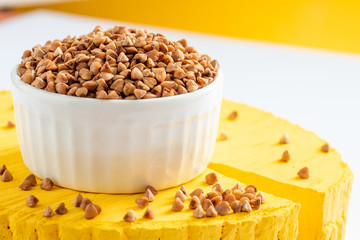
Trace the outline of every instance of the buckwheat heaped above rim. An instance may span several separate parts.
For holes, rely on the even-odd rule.
[[[171,41],[161,34],[149,33],[145,30],[137,29],[127,29],[123,26],[118,26],[104,31],[98,26],[89,34],[78,37],[68,37],[62,40],[47,41],[45,45],[37,45],[31,50],[26,50],[23,55],[22,60],[17,69],[22,81],[37,88],[56,93],[74,96],[103,99],[144,99],[173,96],[195,91],[212,83],[218,74],[219,65],[217,61],[212,59],[207,55],[201,54],[192,47],[187,45],[187,41],[183,39],[176,41]]]

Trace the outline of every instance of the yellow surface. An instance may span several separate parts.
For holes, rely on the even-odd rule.
[[[275,0],[271,1],[265,0],[250,1],[246,0],[230,0],[226,1],[210,0],[196,1],[184,0],[180,2],[176,1],[159,0],[152,2],[143,0],[129,1],[107,0],[108,1],[91,0],[66,3],[54,4],[45,7],[50,9],[79,14],[123,21],[154,25],[224,35],[228,36],[269,41],[328,49],[350,52],[360,53],[360,33],[359,29],[360,23],[360,1],[352,0],[333,1],[319,0],[307,0],[293,1]],[[26,8],[21,11],[35,8]]]
[[[284,120],[257,109],[229,101],[223,101],[219,130],[228,133],[228,141],[217,142],[212,162],[209,167],[228,176],[241,180],[246,178],[249,182],[254,182],[266,192],[301,203],[301,208],[299,222],[299,239],[344,239],[345,225],[353,175],[348,166],[343,162],[339,153],[334,148],[328,153],[321,152],[321,147],[325,142],[314,134]],[[310,179],[300,179],[297,175],[298,170],[306,166],[310,171]],[[227,115],[234,110],[238,110],[239,118],[234,121],[227,121]],[[290,144],[279,144],[279,140],[285,131],[289,134]],[[280,158],[285,150],[289,151],[291,158],[288,163],[281,162]]]
[[[342,160],[339,153],[333,149],[328,153],[321,152],[320,148],[325,141],[320,139],[314,134],[284,120],[257,109],[225,100],[223,100],[219,131],[227,132],[229,139],[216,144],[213,160],[209,167],[231,178],[235,178],[242,182],[254,183],[264,191],[302,204],[299,219],[299,239],[344,239],[347,210],[353,177],[352,172]],[[206,220],[194,221],[189,211],[176,215],[169,210],[175,190],[173,189],[161,192],[157,200],[152,204],[158,217],[153,222],[142,221],[140,225],[122,225],[120,221],[127,208],[136,208],[134,201],[138,195],[125,196],[94,194],[84,194],[105,208],[104,213],[93,221],[82,220],[82,212],[72,207],[71,202],[77,193],[66,189],[57,189],[49,193],[37,189],[31,192],[40,198],[40,205],[35,210],[26,208],[24,202],[28,192],[23,192],[16,188],[29,172],[22,163],[17,144],[15,129],[0,127],[0,160],[8,165],[14,175],[14,181],[10,183],[0,183],[2,192],[0,199],[0,223],[7,233],[6,227],[9,222],[14,234],[34,234],[32,226],[46,224],[46,228],[36,231],[39,236],[44,229],[62,237],[72,233],[74,227],[89,228],[88,222],[95,222],[97,227],[92,234],[90,229],[82,234],[103,235],[104,229],[108,229],[107,234],[118,234],[118,236],[127,236],[136,229],[141,228],[148,229],[144,232],[156,237],[165,234],[162,228],[177,230],[181,230],[178,235],[180,240],[184,234],[204,234],[208,231],[215,231],[208,234],[217,238],[222,225],[226,229],[223,233],[236,234],[234,229],[244,229],[259,239],[260,229],[264,229],[268,237],[280,231],[285,240],[291,238],[288,234],[295,229],[298,207],[283,199],[277,200],[271,196],[260,212],[252,213],[248,219],[244,214],[239,218],[235,215],[210,221]],[[57,217],[55,221],[47,221],[39,217],[47,204],[55,208],[59,201],[64,201],[71,211],[65,218]],[[1,92],[0,97],[0,126],[5,126],[8,120],[13,118],[10,92]],[[287,225],[270,230],[261,211],[265,211],[272,216],[270,221],[284,221]],[[305,165],[310,168],[310,178],[306,180],[297,177],[297,171]],[[291,143],[283,146],[277,142],[285,131],[289,134]],[[190,189],[204,185],[203,176],[186,186]],[[289,150],[291,158],[288,163],[280,162],[280,157],[285,150]],[[227,120],[228,114],[234,110],[239,111],[239,118],[234,121]],[[229,188],[235,181],[225,178],[220,182]],[[285,204],[286,212],[277,210]],[[61,221],[62,227],[58,228],[57,221]],[[16,209],[21,209],[17,214],[12,213]],[[72,223],[74,219],[80,220],[77,224]],[[142,211],[136,211],[140,217]]]
[[[267,201],[260,210],[249,213],[230,214],[224,217],[197,219],[192,216],[192,211],[188,209],[189,199],[186,203],[186,208],[181,212],[175,212],[171,210],[176,188],[160,191],[155,201],[150,204],[154,211],[156,216],[154,220],[145,220],[141,218],[144,211],[135,205],[135,200],[141,194],[125,195],[114,195],[82,193],[84,197],[89,197],[94,203],[98,204],[103,208],[101,214],[93,220],[85,220],[83,210],[74,207],[72,202],[78,192],[57,187],[50,191],[41,190],[39,184],[30,191],[22,191],[18,187],[23,180],[30,172],[23,164],[15,136],[15,129],[0,128],[0,154],[1,164],[5,163],[15,179],[10,182],[0,182],[1,193],[0,198],[0,239],[107,239],[193,239],[197,240],[202,239],[296,239],[298,226],[298,213],[301,205],[269,194],[265,194]],[[11,109],[11,97],[9,92],[0,92],[0,125],[6,125],[7,121],[13,117]],[[69,211],[66,215],[61,216],[57,215],[50,219],[41,216],[48,204],[55,210],[59,202],[64,202]],[[185,185],[189,192],[196,188],[201,187],[207,192],[211,191],[211,186],[206,184],[204,175],[212,170],[208,170],[196,179]],[[124,222],[122,218],[128,209],[134,209],[139,219],[133,223]],[[25,199],[30,194],[35,195],[41,202],[34,208],[28,208],[25,204]],[[226,188],[230,188],[235,185],[236,180],[218,174],[219,182]]]

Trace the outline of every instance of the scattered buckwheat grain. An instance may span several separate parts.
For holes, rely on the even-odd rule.
[[[251,212],[252,210],[252,208],[249,202],[250,201],[244,201],[242,204],[242,212]]]
[[[102,210],[100,206],[96,204],[93,204],[97,210],[98,212],[98,214],[100,214]]]
[[[205,217],[205,213],[201,205],[199,205],[193,212],[193,216],[200,219],[200,218],[204,218]]]
[[[199,198],[200,203],[202,204],[205,199],[206,199],[206,195],[203,193],[201,194],[200,194],[198,198]]]
[[[223,187],[218,183],[214,185],[212,189],[213,191],[217,191],[221,193],[225,192],[224,191]]]
[[[144,208],[149,205],[149,201],[147,197],[140,197],[136,199],[135,202],[140,208]]]
[[[179,198],[183,203],[186,199],[187,200],[188,197],[182,192],[184,191],[181,191],[180,189],[176,191],[175,198]]]
[[[172,208],[173,211],[180,211],[184,208],[184,204],[180,198],[176,197],[173,203]]]
[[[222,216],[224,216],[228,214],[230,210],[229,209],[230,206],[228,202],[224,201],[220,203],[215,207],[217,213]]]
[[[265,197],[263,193],[259,191],[257,195],[257,197],[260,197],[261,198],[261,202],[263,205],[266,201]]]
[[[144,213],[143,218],[148,219],[154,219],[155,216],[153,211],[151,207],[148,207]]]
[[[212,205],[208,207],[206,211],[206,217],[216,217],[217,215],[217,213],[214,207],[214,205],[213,207]]]
[[[189,195],[185,186],[183,184],[180,189],[186,197],[189,197]]]
[[[253,209],[259,209],[261,204],[261,198],[257,198],[250,200],[250,205],[251,205]]]
[[[158,194],[158,190],[154,187],[150,185],[147,185],[145,188],[145,192],[149,189],[154,196],[156,196]]]
[[[147,189],[144,195],[144,197],[146,197],[147,198],[149,202],[151,202],[155,200],[155,198],[153,194],[150,189]]]
[[[238,112],[237,111],[232,111],[228,116],[228,118],[229,120],[233,120],[237,119],[238,115]]]
[[[231,190],[234,191],[234,190],[238,190],[242,192],[243,192],[240,182],[237,182]]]
[[[201,203],[198,197],[194,195],[191,200],[189,206],[190,209],[196,209],[200,204],[201,206]]]
[[[73,201],[73,205],[76,207],[80,207],[81,204],[83,199],[82,195],[79,193],[75,198]]]
[[[249,186],[248,184],[245,188],[245,192],[248,193],[256,193],[257,191],[257,187],[255,185],[251,184]]]
[[[64,203],[62,201],[58,206],[55,211],[57,214],[62,215],[66,214],[68,212],[67,208],[66,208]]]
[[[5,171],[7,168],[5,164],[3,164],[0,169],[0,175],[3,175]]]
[[[220,192],[212,191],[214,192],[208,192],[206,196],[207,199],[211,199],[218,196],[221,196]]]
[[[287,133],[284,133],[284,134],[279,141],[280,144],[289,144],[290,142],[290,141],[289,137]]]
[[[203,209],[206,211],[207,211],[207,210],[210,206],[214,206],[213,205],[210,199],[205,199],[203,203],[202,204]]]
[[[192,193],[191,191],[190,195],[191,197],[196,196],[197,196],[197,197],[201,194],[205,192],[200,188],[195,189]]]
[[[34,195],[29,195],[26,200],[26,205],[31,208],[35,207],[39,201]]]
[[[290,155],[288,151],[289,150],[287,150],[283,152],[281,159],[282,162],[288,162],[290,159]]]
[[[25,180],[20,184],[19,188],[25,191],[31,190],[32,189],[32,185],[30,181],[31,180]]]
[[[127,222],[132,222],[136,221],[137,217],[135,211],[131,210],[128,210],[124,216],[123,219]]]
[[[31,174],[27,176],[24,181],[28,180],[29,181],[30,181],[32,187],[35,187],[37,184],[36,178],[34,174]]]
[[[308,167],[303,167],[305,168],[300,169],[297,174],[298,174],[299,177],[303,179],[307,179],[311,176],[310,175]]]
[[[93,204],[91,200],[88,198],[83,198],[81,202],[80,207],[81,209],[85,210],[87,205],[89,204]]]
[[[52,207],[48,206],[47,207],[44,212],[43,215],[44,217],[48,217],[49,218],[54,216],[55,214],[51,208]]]
[[[205,178],[207,184],[211,185],[215,184],[218,180],[217,175],[214,173],[210,173],[206,175]]]
[[[326,153],[328,153],[330,150],[330,145],[327,143],[325,143],[321,148],[322,151]]]
[[[6,169],[3,174],[2,173],[1,180],[4,182],[9,182],[13,180],[13,176],[12,175],[8,169]]]
[[[85,209],[84,216],[87,219],[92,219],[99,215],[97,208],[93,205],[95,204],[88,204]]]
[[[218,141],[224,141],[228,139],[228,135],[224,132],[221,132],[218,138]]]
[[[224,201],[228,202],[230,205],[233,201],[237,200],[236,199],[235,195],[231,194],[229,194],[225,199],[224,197]]]
[[[13,120],[9,120],[7,124],[7,127],[10,128],[14,128],[16,126],[14,121]]]
[[[48,191],[49,191],[53,188],[54,184],[52,180],[50,178],[47,178],[43,179],[43,180],[40,185],[41,189]]]
[[[223,197],[221,196],[217,196],[213,198],[212,197],[211,201],[215,208],[216,206],[217,208],[217,205],[221,203],[223,201]]]
[[[237,213],[241,212],[242,208],[242,203],[240,201],[236,200],[232,202],[231,205],[231,209],[232,209],[234,213]]]

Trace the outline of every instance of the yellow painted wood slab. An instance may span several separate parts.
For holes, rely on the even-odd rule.
[[[82,210],[74,207],[72,201],[78,192],[57,187],[49,192],[42,191],[38,186],[29,192],[25,192],[17,188],[26,176],[30,173],[23,164],[17,142],[15,130],[6,128],[7,121],[13,118],[11,96],[9,92],[0,92],[0,164],[5,163],[14,175],[14,181],[7,183],[0,182],[0,239],[46,239],[80,239],[132,239],[136,238],[149,239],[269,239],[295,239],[297,235],[297,223],[300,203],[302,205],[299,220],[299,239],[343,239],[347,208],[353,175],[334,148],[327,155],[319,150],[324,141],[297,126],[259,110],[240,104],[228,101],[223,102],[219,131],[226,131],[230,139],[217,142],[213,160],[209,167],[221,173],[220,182],[226,188],[233,186],[236,179],[243,183],[252,183],[258,185],[261,190],[283,197],[282,199],[266,193],[268,200],[259,211],[255,211],[249,214],[234,214],[214,219],[195,219],[189,209],[177,214],[171,211],[171,205],[176,189],[170,189],[160,192],[155,202],[150,204],[155,212],[156,218],[150,221],[141,219],[144,210],[139,209],[133,201],[140,195],[113,195],[84,193],[84,195],[103,207],[103,212],[94,220],[84,220]],[[66,215],[47,219],[41,216],[47,204],[54,209],[59,202],[65,202],[70,212]],[[126,223],[121,219],[128,209],[134,209],[140,219],[136,223]],[[41,199],[39,205],[33,209],[26,207],[25,200],[30,193]],[[204,181],[203,175],[185,185],[190,190],[200,186],[210,190]],[[299,168],[307,165],[310,169],[311,178],[305,180],[298,178],[296,174]],[[287,145],[279,145],[278,140],[284,132],[289,132],[291,143]],[[278,160],[285,149],[289,150],[291,157],[290,162],[284,164]],[[233,109],[239,112],[238,120],[228,121],[227,116]]]
[[[11,129],[6,127],[8,120],[13,119],[11,96],[9,92],[2,91],[0,95],[0,150],[0,163],[5,164],[11,172],[14,178],[12,182],[0,182],[0,239],[105,239],[197,239],[296,239],[298,226],[298,213],[301,205],[266,193],[267,202],[259,210],[248,213],[230,214],[223,217],[219,216],[215,218],[196,219],[192,214],[192,210],[188,208],[189,200],[185,202],[186,208],[181,212],[175,212],[171,210],[176,188],[160,191],[155,201],[150,204],[155,213],[155,220],[146,220],[141,217],[145,210],[141,209],[136,205],[135,200],[142,194],[120,195],[82,193],[83,197],[87,197],[102,207],[102,213],[93,220],[86,220],[82,209],[74,207],[72,203],[78,192],[73,190],[56,187],[50,191],[41,190],[39,184],[30,191],[24,191],[18,188],[21,183],[30,172],[23,164],[16,137],[15,128]],[[69,212],[65,215],[57,215],[50,219],[43,217],[43,212],[49,204],[54,211],[60,202],[64,202]],[[186,188],[190,191],[201,186],[206,192],[211,191],[211,186],[207,185],[204,176],[212,170],[208,170],[196,179],[186,184]],[[133,223],[127,223],[122,219],[128,209],[134,209],[139,219]],[[30,208],[25,205],[26,196],[33,194],[40,200],[38,205],[34,208]],[[218,174],[219,182],[226,188],[231,188],[237,181]]]
[[[344,239],[345,227],[348,206],[353,178],[353,174],[347,164],[343,162],[339,153],[334,148],[327,153],[322,152],[321,147],[326,141],[317,137],[314,133],[304,130],[299,126],[260,110],[230,101],[223,101],[219,131],[228,132],[228,140],[217,143],[212,161],[209,167],[222,173],[229,177],[240,179],[248,179],[252,182],[255,182],[265,191],[290,200],[301,203],[301,208],[299,222],[299,239]],[[308,167],[310,171],[310,179],[300,179],[296,173],[303,167]],[[238,111],[239,115],[238,119],[231,121],[227,120],[228,114],[234,110]],[[285,132],[289,135],[290,144],[279,144],[279,140]],[[290,154],[290,161],[286,163],[279,160],[286,149]]]

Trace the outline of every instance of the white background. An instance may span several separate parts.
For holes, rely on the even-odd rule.
[[[127,23],[121,23],[131,27],[142,27],[154,32],[165,33],[169,39],[176,40],[187,37],[189,44],[219,60],[225,77],[224,96],[265,110],[287,119],[317,133],[321,137],[326,139],[342,153],[344,159],[350,166],[355,174],[355,178],[349,210],[346,239],[360,239],[360,156],[360,125],[360,55],[356,55],[260,42],[227,38],[181,31],[177,31],[149,26],[143,26]],[[48,40],[87,33],[93,29],[96,24],[108,28],[117,23],[100,19],[88,18],[47,11],[35,11],[30,13],[4,21],[0,23],[0,88],[10,88],[10,70],[20,61],[23,51],[39,43],[43,44]]]

